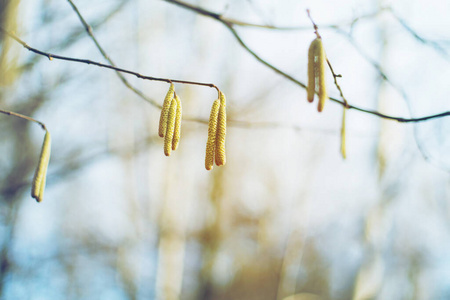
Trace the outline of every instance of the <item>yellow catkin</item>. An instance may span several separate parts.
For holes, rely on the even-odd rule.
[[[39,159],[39,162],[35,172],[34,179],[33,177],[31,196],[36,199],[37,202],[41,202],[43,199],[44,192],[46,179],[46,175],[49,162],[50,158],[51,148],[51,135],[47,130],[46,132]]]
[[[172,143],[172,150],[176,150],[177,149],[180,138],[181,132],[182,109],[181,101],[178,95],[176,93],[175,95],[175,99],[177,104],[176,111],[175,126],[173,138]]]
[[[341,130],[341,149],[340,147],[341,153],[343,158],[346,159],[346,110],[347,110],[344,106],[343,112]]]
[[[177,110],[177,102],[174,98],[171,102],[171,104],[169,110],[167,119],[165,136],[164,145],[164,152],[166,156],[170,156],[172,148],[172,143],[174,135]]]
[[[218,99],[216,100],[215,100],[211,109],[210,117],[208,127],[208,138],[207,142],[206,147],[205,166],[206,170],[211,170],[213,167],[214,161],[215,147],[215,143],[217,127],[217,121],[219,112],[220,104],[220,100]]]
[[[44,198],[44,194],[46,182],[46,176],[44,176],[43,181],[42,179],[41,186],[39,192],[39,194],[37,200],[38,202],[42,202],[43,198]]]
[[[164,135],[166,131],[167,120],[171,102],[174,96],[174,86],[172,82],[166,95],[161,112],[159,125],[159,129],[158,133],[160,137],[164,137]]]
[[[316,49],[319,42],[317,38],[311,42],[308,52],[308,78],[307,95],[307,99],[309,102],[313,102],[316,89],[315,87],[316,83],[316,75],[315,68],[316,64],[315,61]]]
[[[317,47],[315,50],[317,59],[316,60],[316,74],[317,80],[319,101],[318,106],[318,110],[319,112],[323,111],[324,106],[325,102],[328,98],[326,87],[326,57],[322,42],[320,38],[317,38],[318,42]]]
[[[219,92],[220,105],[217,122],[216,140],[215,153],[215,162],[217,166],[225,165],[226,161],[225,145],[226,131],[226,100],[225,95],[221,92]]]

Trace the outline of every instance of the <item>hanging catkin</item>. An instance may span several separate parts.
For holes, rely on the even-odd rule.
[[[316,53],[317,51],[317,68],[318,92],[319,100],[318,107],[318,111],[320,112],[324,109],[325,101],[328,99],[326,87],[326,76],[325,78],[326,70],[326,57],[322,42],[321,38],[317,39],[319,42],[317,46]]]
[[[225,165],[226,161],[225,145],[226,129],[226,100],[225,95],[221,92],[219,92],[219,96],[220,104],[217,122],[216,140],[215,151],[215,162],[217,166]]]
[[[175,124],[177,112],[177,103],[176,98],[172,99],[168,114],[166,126],[165,138],[164,143],[164,152],[166,156],[170,156],[172,148],[172,143],[174,135],[175,128]]]
[[[41,202],[43,199],[44,192],[46,181],[46,175],[50,158],[51,148],[51,137],[50,132],[46,131],[43,144],[42,146],[38,165],[36,169],[32,184],[31,196],[36,199],[37,202]]]
[[[213,168],[214,160],[215,148],[215,144],[217,128],[217,121],[219,112],[220,104],[220,100],[218,99],[216,100],[215,100],[211,109],[210,117],[208,127],[208,137],[206,147],[205,166],[206,170],[210,170]]]
[[[174,86],[172,82],[171,84],[164,100],[163,106],[161,112],[159,125],[159,129],[158,133],[160,137],[164,137],[164,135],[166,131],[167,120],[171,103],[172,100],[174,96]]]
[[[345,107],[344,106],[342,118],[341,133],[341,149],[340,147],[341,153],[343,158],[346,159],[346,112],[347,108]]]
[[[36,200],[39,202],[43,202],[42,201],[44,197],[44,193],[46,184],[46,175],[45,175],[42,181],[41,186],[38,197]]]
[[[177,104],[176,108],[176,112],[175,125],[172,143],[172,150],[176,150],[177,149],[180,138],[181,130],[182,108],[181,101],[178,95],[176,93],[175,95],[175,99]]]
[[[326,57],[323,46],[321,38],[315,38],[312,42],[309,48],[308,55],[308,77],[307,96],[307,100],[312,103],[314,99],[314,95],[317,91],[319,97],[318,110],[320,113],[323,109],[325,104],[325,100],[328,99],[326,87],[326,79],[325,75],[326,65]]]
[[[318,42],[317,39],[316,39],[311,42],[308,53],[308,78],[307,95],[307,99],[309,102],[313,102],[316,89],[315,84],[316,86],[316,74],[315,70],[316,66],[315,59],[316,51]]]

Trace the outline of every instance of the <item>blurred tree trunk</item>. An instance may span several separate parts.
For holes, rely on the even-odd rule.
[[[0,44],[1,48],[0,55],[0,86],[9,85],[13,83],[17,75],[16,68],[17,70],[17,63],[18,53],[11,51],[11,47],[13,43],[15,43],[12,39],[6,38],[0,32]],[[17,14],[18,6],[20,2],[19,0],[0,0],[0,25],[8,30],[12,32],[17,32]]]

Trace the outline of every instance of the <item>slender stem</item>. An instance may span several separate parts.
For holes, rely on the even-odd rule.
[[[50,60],[56,59],[87,64],[105,68],[128,74],[134,75],[138,78],[146,80],[159,81],[170,83],[172,82],[177,83],[194,85],[205,86],[209,87],[214,88],[219,91],[218,87],[212,83],[207,83],[174,79],[156,77],[143,75],[139,73],[121,68],[86,59],[82,59],[64,56],[54,54],[42,51],[34,48],[29,45],[14,34],[0,27],[0,31],[1,31],[22,45],[23,47],[32,52],[40,55],[45,56]]]
[[[339,74],[335,74],[334,70],[328,58],[326,58],[327,63],[332,73],[334,81],[334,83],[337,88],[344,103],[344,107],[347,108],[349,107],[349,105],[346,99],[340,86],[337,81],[337,78],[339,78],[343,76]]]
[[[35,119],[28,116],[13,112],[0,109],[0,113],[7,115],[12,116],[18,117],[26,120],[34,122],[38,124],[42,127],[42,129],[46,131],[47,130],[45,124]]]
[[[321,38],[321,37],[318,31],[318,27],[314,21],[313,20],[310,14],[310,10],[308,9],[306,10],[307,14],[308,18],[309,18],[313,25],[317,38]]]

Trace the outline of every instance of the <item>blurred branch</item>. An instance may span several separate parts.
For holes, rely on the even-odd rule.
[[[162,0],[167,2],[171,2],[176,5],[195,11],[200,14],[204,15],[229,24],[244,27],[251,27],[265,29],[278,30],[282,31],[295,30],[310,30],[310,26],[276,26],[264,24],[259,24],[247,22],[240,20],[232,18],[225,17],[221,14],[214,13],[202,8],[185,2],[174,0]],[[368,18],[372,18],[376,16],[380,13],[385,10],[389,10],[389,8],[382,8],[382,9],[373,13],[366,14],[355,18],[347,24],[343,24],[352,27],[359,21]],[[323,25],[322,24],[321,28],[334,28],[337,26],[333,24]]]
[[[85,30],[83,29],[77,29],[68,34],[68,36],[63,41],[57,40],[54,44],[50,46],[50,49],[57,49],[59,50],[64,49],[73,44],[81,38],[84,34]],[[91,27],[95,29],[109,21],[110,19],[123,9],[124,5],[128,3],[127,0],[123,0],[116,5],[113,9],[103,16],[93,21]],[[33,56],[30,60],[23,64],[20,68],[21,71],[29,69],[35,65],[39,60],[42,56]]]
[[[34,122],[38,124],[42,127],[43,130],[46,130],[46,128],[45,124],[39,121],[28,116],[23,115],[18,113],[13,112],[0,109],[0,113],[7,115],[12,116],[18,117],[26,120]]]
[[[74,173],[112,155],[117,156],[133,155],[137,155],[151,146],[159,143],[159,135],[149,135],[139,140],[136,144],[131,147],[119,147],[100,149],[82,157],[77,157],[81,150],[74,150],[69,154],[62,158],[53,158],[53,165],[48,174],[47,185],[52,185],[56,182],[62,181]],[[228,126],[236,128],[249,129],[290,129],[297,132],[304,130],[312,130],[324,134],[336,135],[338,130],[331,129],[329,130],[321,128],[305,128],[292,124],[281,124],[273,122],[249,122],[233,120],[228,120]],[[30,180],[22,180],[14,184],[9,184],[3,188],[0,187],[0,198],[3,196],[14,194],[24,188],[28,188],[31,184]],[[186,117],[182,120],[205,124],[206,127],[208,120],[204,119]],[[5,179],[5,182],[12,182],[12,180]],[[87,147],[81,147],[83,150]],[[365,134],[360,136],[368,136]]]
[[[376,17],[382,13],[386,11],[391,11],[391,8],[389,7],[381,7],[381,8],[374,12],[363,15],[360,16],[353,19],[350,23],[350,31],[352,31],[357,22],[361,21],[362,20]],[[330,25],[332,26],[327,26],[330,27],[335,28],[338,26],[336,25]],[[324,28],[323,24],[321,27]]]
[[[56,182],[65,180],[69,176],[76,172],[81,170],[111,155],[122,156],[128,155],[131,151],[133,155],[136,155],[159,141],[158,136],[156,135],[149,135],[142,139],[135,145],[131,147],[115,147],[109,150],[108,148],[97,150],[83,157],[79,157],[76,153],[80,153],[80,150],[75,150],[65,157],[57,159],[53,159],[53,165],[48,174],[47,185],[51,185]],[[24,180],[13,184],[9,184],[2,189],[0,189],[0,196],[15,194],[22,189],[30,186],[31,182],[28,180]]]
[[[16,267],[14,260],[13,249],[15,241],[15,232],[17,227],[20,205],[19,201],[12,201],[8,203],[8,209],[5,217],[3,221],[4,233],[3,231],[2,238],[3,236],[0,252],[0,298],[4,299],[5,293],[5,285],[7,276],[11,274],[13,269]]]
[[[449,59],[449,55],[445,49],[438,43],[425,38],[420,35],[413,29],[409,26],[405,20],[398,16],[395,12],[391,10],[391,14],[408,33],[409,33],[417,40],[421,43],[425,45],[431,46],[433,48],[442,55],[446,58]]]
[[[242,47],[260,62],[280,75],[293,82],[306,90],[306,85],[276,67],[260,57],[245,43],[234,28],[236,24],[216,13],[211,12],[200,7],[196,6],[177,0],[162,0],[177,5],[218,21],[226,26]],[[417,118],[408,118],[396,117],[384,114],[377,111],[361,108],[347,103],[338,99],[330,97],[329,99],[345,107],[369,114],[371,114],[386,119],[394,120],[402,123],[413,122],[419,122],[437,118],[440,118],[450,116],[450,111],[428,116]]]

